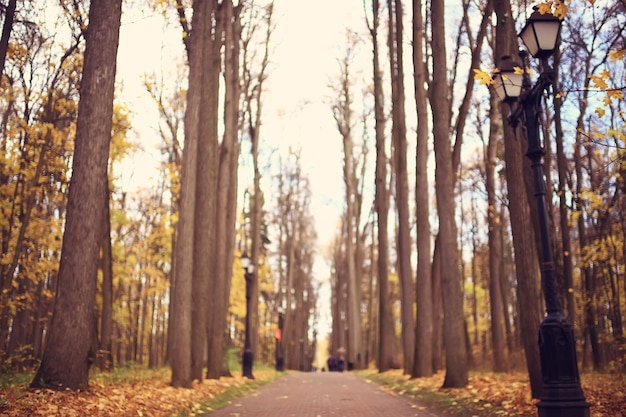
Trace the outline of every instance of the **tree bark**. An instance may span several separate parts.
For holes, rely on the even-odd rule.
[[[430,377],[433,373],[433,345],[432,341],[434,332],[432,273],[431,251],[430,208],[430,196],[428,180],[428,139],[429,135],[426,86],[427,80],[427,72],[424,60],[424,21],[421,10],[422,6],[421,0],[413,0],[413,58],[415,99],[418,121],[417,132],[416,177],[415,192],[418,260],[417,265],[417,290],[416,295],[417,307],[415,359],[411,377]]]
[[[93,2],[90,6],[88,37],[86,42],[73,165],[73,172],[69,190],[67,214],[59,272],[56,300],[41,364],[30,386],[77,390],[88,388],[89,368],[95,357],[92,349],[93,319],[99,251],[102,238],[101,226],[105,208],[102,196],[106,195],[107,173],[112,124],[115,72],[121,14],[121,0]]]
[[[385,137],[386,118],[384,112],[384,97],[378,45],[378,36],[380,13],[380,0],[373,0],[372,5],[373,19],[370,33],[372,37],[373,53],[373,80],[374,84],[376,148],[375,199],[375,205],[377,216],[377,240],[378,246],[377,271],[379,287],[378,296],[378,348],[377,365],[379,372],[384,372],[395,366],[394,337],[394,328],[391,302],[389,296],[389,246],[388,229],[389,195],[387,172],[388,159],[386,154]]]
[[[505,168],[509,198],[509,208],[515,256],[517,283],[518,308],[520,317],[520,324],[531,388],[532,397],[537,399],[541,391],[542,383],[537,336],[541,318],[538,300],[541,300],[537,272],[538,261],[532,224],[530,222],[530,209],[524,179],[524,156],[521,147],[521,141],[517,139],[514,130],[508,124],[504,123]],[[505,55],[514,56],[518,51],[517,39],[512,18],[510,1],[506,0],[494,0],[494,10],[497,16],[495,57],[501,57]],[[507,114],[508,108],[503,103],[500,107],[501,114]]]
[[[468,381],[467,356],[464,335],[463,297],[459,267],[459,252],[456,239],[457,229],[455,217],[454,190],[455,176],[452,161],[452,152],[449,134],[450,122],[448,96],[445,37],[444,0],[434,0],[431,7],[432,29],[433,75],[431,87],[431,104],[433,116],[433,131],[436,167],[435,171],[437,204],[439,216],[439,235],[442,254],[447,261],[441,263],[442,291],[444,318],[444,328],[443,332],[446,355],[446,374],[443,387],[464,387]]]
[[[500,126],[496,119],[497,99],[494,90],[490,93],[490,123],[489,140],[485,160],[486,188],[488,205],[487,210],[489,265],[489,293],[491,320],[491,330],[493,354],[493,372],[503,372],[507,371],[505,351],[504,320],[504,307],[502,297],[500,272],[501,254],[500,237],[501,231],[500,218],[497,206],[495,176],[496,154],[497,142],[500,130]]]
[[[102,280],[102,307],[100,321],[100,336],[99,341],[98,364],[101,370],[109,370],[113,366],[112,347],[113,317],[113,266],[111,236],[110,201],[110,194],[107,186],[105,197],[105,214],[103,217],[103,231],[101,245],[101,266],[103,279]]]
[[[5,13],[5,19],[3,24],[2,33],[0,40],[0,76],[4,73],[5,62],[8,49],[11,32],[13,27],[14,19],[16,8],[17,0],[9,0]]]
[[[415,339],[415,320],[413,310],[413,303],[415,299],[415,287],[410,259],[411,253],[411,246],[408,199],[407,146],[404,102],[403,41],[403,9],[401,0],[389,0],[388,4],[389,14],[389,47],[392,94],[392,138],[396,178],[396,204],[398,215],[397,245],[398,263],[398,270],[401,288],[401,310],[403,353],[403,369],[406,374],[411,374],[413,366]]]
[[[189,64],[189,87],[187,91],[187,106],[185,112],[185,145],[183,149],[180,185],[179,217],[176,229],[177,240],[174,250],[175,268],[171,285],[171,315],[169,325],[170,350],[169,354],[172,371],[172,387],[190,387],[193,378],[192,363],[198,361],[197,357],[192,361],[192,325],[207,314],[199,309],[204,309],[207,303],[197,299],[207,294],[193,288],[195,211],[196,201],[196,182],[200,129],[200,112],[202,104],[202,90],[204,67],[204,42],[210,29],[206,27],[210,21],[209,0],[194,2],[192,26],[191,32],[186,26],[186,20],[182,19],[184,33],[188,35],[185,39]]]

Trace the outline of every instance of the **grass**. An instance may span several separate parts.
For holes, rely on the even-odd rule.
[[[8,374],[0,373],[0,390],[5,389],[11,386],[18,385],[29,384],[34,376],[34,373],[30,372],[26,372],[28,373],[24,373]]]

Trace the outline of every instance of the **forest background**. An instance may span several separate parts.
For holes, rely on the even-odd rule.
[[[315,327],[324,311],[332,324],[327,354],[346,346],[349,362],[359,369],[373,362],[381,372],[396,367],[415,377],[427,377],[445,368],[447,386],[467,386],[467,369],[511,370],[513,363],[526,363],[533,397],[537,397],[536,332],[527,323],[538,325],[543,313],[531,202],[522,171],[511,171],[523,162],[522,140],[501,129],[506,107],[498,105],[489,88],[491,70],[474,72],[481,62],[495,62],[498,32],[491,15],[519,30],[531,5],[465,2],[419,15],[427,5],[415,1],[410,14],[401,1],[352,5],[332,16],[362,16],[349,30],[337,27],[330,37],[338,46],[315,42],[323,37],[299,37],[298,66],[281,70],[276,52],[288,38],[276,39],[282,23],[281,3],[181,2],[125,2],[122,29],[162,16],[163,33],[179,33],[161,38],[158,67],[141,72],[143,102],[127,80],[118,79],[110,148],[105,157],[108,179],[108,204],[89,201],[103,211],[86,222],[99,238],[91,266],[96,275],[73,276],[78,286],[95,282],[93,299],[76,293],[65,309],[55,311],[64,277],[59,264],[63,251],[89,252],[81,241],[64,238],[74,143],[80,138],[79,85],[88,63],[83,61],[88,4],[59,2],[57,12],[34,0],[13,11],[3,73],[2,238],[0,344],[5,372],[33,369],[43,359],[33,385],[86,388],[91,362],[104,370],[134,362],[156,367],[170,363],[173,386],[190,386],[193,379],[216,378],[230,373],[222,359],[230,347],[244,345],[245,284],[238,258],[246,252],[253,260],[252,344],[259,361],[272,362],[281,350],[288,369],[311,369],[323,328]],[[555,61],[562,74],[543,114],[552,229],[563,307],[576,329],[581,369],[599,372],[622,371],[624,364],[623,312],[624,308],[624,5],[620,2],[572,2],[564,16],[561,51]],[[79,305],[92,312],[63,337],[87,347],[72,356],[66,342],[48,343],[50,316],[71,317]],[[149,186],[129,189],[129,166],[147,166],[136,150],[142,147],[158,164]],[[137,58],[126,60],[120,40],[117,75],[137,71]],[[289,3],[313,24],[321,9]],[[316,229],[336,232],[319,249]],[[69,378],[48,378],[54,368],[64,368]],[[193,33],[221,33],[203,44]],[[45,360],[45,351],[55,344],[61,355]],[[144,34],[141,44],[148,50],[159,44]],[[8,1],[4,9],[6,23],[16,2]],[[317,25],[297,27],[301,34],[315,32]],[[328,273],[315,261],[325,255]],[[207,112],[205,118],[195,119],[191,110]],[[213,271],[198,284],[199,271]],[[304,85],[304,100],[293,93]],[[204,242],[192,231],[205,230]],[[199,82],[202,70],[212,75]],[[523,216],[508,215],[521,207]]]

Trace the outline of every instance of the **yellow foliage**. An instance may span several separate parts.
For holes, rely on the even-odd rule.
[[[485,71],[481,69],[473,69],[474,73],[474,79],[479,82],[480,85],[493,85],[494,81],[490,72]]]
[[[537,5],[539,13],[543,14],[547,13],[551,13],[556,17],[560,19],[564,18],[568,11],[568,7],[564,1],[558,0],[553,1],[549,1],[543,2]]]
[[[603,90],[605,90],[609,88],[607,81],[608,80],[610,76],[610,72],[606,69],[604,70],[598,74],[592,74],[588,77],[591,79],[592,86],[593,85],[597,88]]]
[[[620,48],[620,49],[611,50],[609,53],[609,59],[614,62],[623,62],[626,58],[626,49],[624,49]]]

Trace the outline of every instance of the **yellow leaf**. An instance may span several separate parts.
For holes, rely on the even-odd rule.
[[[621,100],[623,97],[623,91],[621,90],[609,90],[608,92],[607,90],[607,95],[612,99]]]
[[[479,69],[473,69],[474,73],[474,79],[480,83],[480,85],[492,85],[493,83],[493,79],[490,73],[486,71]]]
[[[551,1],[549,2],[544,2],[537,5],[537,9],[539,13],[543,15],[544,14],[548,13],[552,14],[552,7],[553,3]]]
[[[568,12],[568,8],[566,4],[562,1],[557,1],[554,6],[554,8],[553,15],[559,19],[563,19],[566,13]]]
[[[617,62],[624,61],[626,58],[626,50],[624,49],[620,49],[616,50],[613,50],[609,52],[609,57],[613,62]]]
[[[589,78],[591,79],[592,83],[595,87],[599,89],[604,90],[608,89],[608,85],[606,81],[606,78],[603,73],[601,73],[597,75],[590,75]]]
[[[595,109],[595,112],[600,118],[604,116],[605,114],[605,110],[603,108],[599,107]]]

